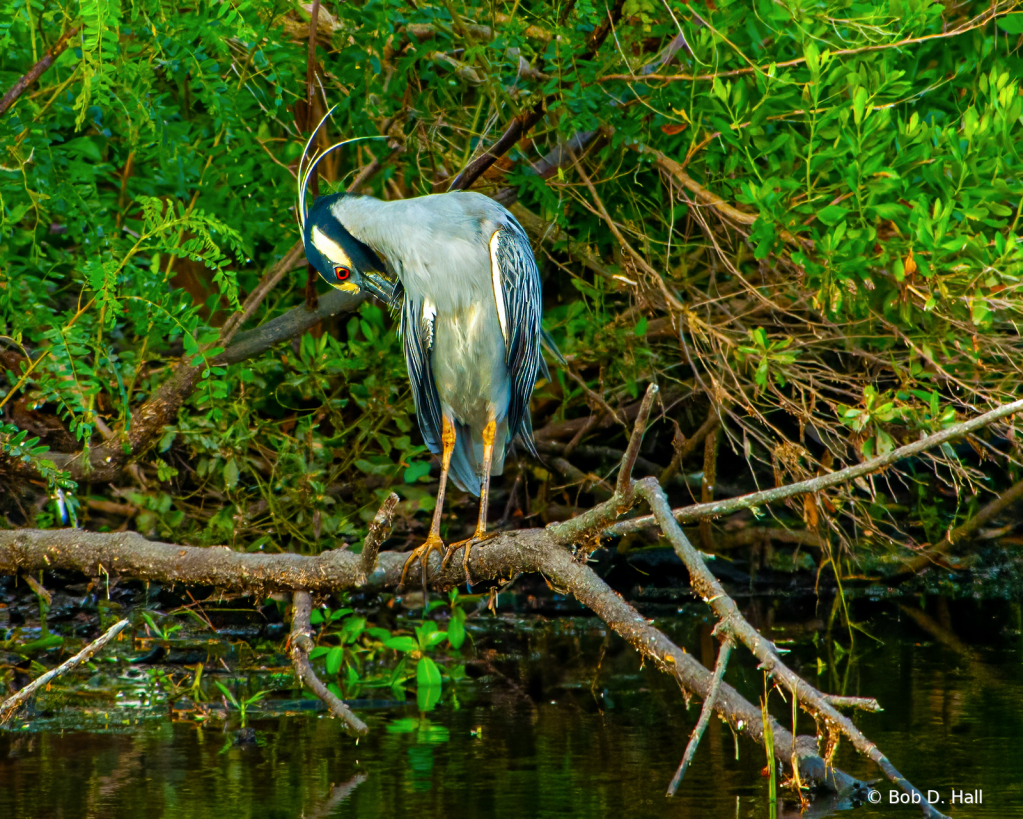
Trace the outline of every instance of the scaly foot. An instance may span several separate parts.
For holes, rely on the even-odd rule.
[[[480,544],[497,536],[497,532],[491,533],[481,532],[477,531],[473,536],[465,540],[451,544],[448,548],[441,565],[441,571],[445,568],[456,551],[464,546],[465,550],[463,557],[463,567],[465,572],[467,584],[471,586],[473,582],[469,567],[470,554],[472,546]]]
[[[423,587],[426,589],[428,560],[431,551],[437,551],[445,555],[445,545],[439,536],[431,533],[423,544],[411,552],[404,565],[398,589],[404,589],[406,577],[414,561],[419,558],[422,570]]]

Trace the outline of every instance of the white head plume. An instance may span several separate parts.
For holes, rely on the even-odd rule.
[[[358,137],[336,143],[321,152],[317,152],[310,161],[308,157],[309,150],[316,135],[327,119],[331,116],[338,106],[334,105],[323,117],[312,132],[304,147],[299,159],[297,178],[298,184],[298,196],[297,207],[299,222],[304,234],[307,214],[306,201],[306,193],[312,173],[318,164],[326,155],[339,148],[357,141],[377,139],[387,139],[384,135]]]

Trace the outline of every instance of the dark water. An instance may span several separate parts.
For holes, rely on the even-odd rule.
[[[5,819],[171,819],[339,817],[722,817],[770,816],[763,752],[745,739],[736,747],[729,729],[714,719],[676,799],[663,797],[698,714],[697,702],[688,711],[675,684],[651,668],[641,669],[633,652],[592,618],[533,620],[526,631],[502,620],[485,624],[474,632],[476,651],[486,663],[469,667],[480,677],[464,684],[425,718],[411,705],[363,710],[372,732],[356,746],[333,720],[316,713],[255,715],[257,745],[230,746],[230,732],[168,719],[164,710],[91,710],[89,718],[53,717],[0,734],[0,818]],[[801,607],[756,600],[746,613],[792,652],[789,660],[825,691],[878,697],[886,712],[854,716],[859,726],[919,788],[937,790],[946,801],[940,808],[953,816],[1023,817],[1023,642],[1018,605],[908,601],[916,618],[896,603],[858,603],[853,614],[871,636],[858,632],[852,653],[835,653],[813,602]],[[708,623],[692,615],[674,615],[657,623],[708,665],[714,658]],[[854,808],[817,803],[804,816],[920,816],[917,808],[888,805],[889,786],[883,782],[881,805]],[[753,663],[740,656],[727,679],[754,700],[764,684]],[[872,780],[880,774],[843,741],[835,763],[854,776]],[[983,792],[981,805],[948,805],[953,791]],[[774,694],[774,714],[790,724],[791,709]],[[799,816],[798,807],[782,803],[776,815]],[[812,732],[812,722],[802,714],[799,732]],[[834,635],[847,645],[848,635],[836,626]]]

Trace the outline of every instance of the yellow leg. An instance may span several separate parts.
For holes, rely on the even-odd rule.
[[[445,546],[440,536],[440,525],[449,469],[456,438],[455,425],[445,416],[442,420],[442,468],[431,527],[426,541],[411,552],[404,565],[398,588],[404,587],[406,577],[413,563],[418,558],[421,564],[423,585],[425,590],[427,579],[427,569],[430,552],[435,550],[444,554]]]
[[[484,457],[480,503],[477,526],[472,537],[467,540],[452,544],[448,549],[442,565],[446,565],[456,550],[464,545],[463,566],[468,584],[472,582],[469,570],[469,561],[472,546],[480,543],[494,536],[486,534],[486,524],[490,479],[493,457],[493,452],[496,433],[496,421],[492,418],[485,427],[483,433]]]

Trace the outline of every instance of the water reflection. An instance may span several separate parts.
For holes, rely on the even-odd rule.
[[[251,717],[258,743],[247,746],[232,745],[230,733],[152,715],[136,724],[119,724],[112,714],[106,730],[81,731],[42,721],[32,730],[0,733],[0,817],[7,819],[156,819],[343,817],[608,817],[768,817],[760,749],[744,741],[737,748],[727,727],[714,719],[675,800],[663,796],[698,714],[697,702],[688,710],[668,678],[640,665],[630,650],[591,619],[538,621],[525,633],[499,622],[475,633],[480,678],[458,690],[458,701],[421,716],[413,706],[362,711],[372,732],[356,746],[331,719],[315,714]],[[886,712],[855,715],[859,725],[918,787],[941,792],[947,814],[991,818],[1023,817],[1023,686],[1019,635],[1014,632],[1011,606],[966,612],[933,605],[924,613],[929,623],[897,606],[861,603],[856,616],[870,625],[871,638],[861,637],[850,657],[828,649],[826,637],[802,633],[790,644],[792,664],[836,694],[877,696]],[[679,617],[657,623],[709,664],[706,622]],[[763,684],[753,663],[736,660],[728,681],[753,693]],[[835,762],[856,777],[875,778],[878,774],[843,742]],[[887,805],[889,788],[882,787],[883,804],[856,809],[858,816],[920,815],[914,809]],[[789,614],[789,626],[764,610],[761,619],[777,640],[792,632],[800,613]],[[983,806],[948,806],[952,791],[984,791]],[[819,801],[804,817],[824,816],[849,806]],[[777,699],[777,717],[790,721],[788,707]],[[781,805],[778,816],[799,815],[795,805]],[[799,731],[810,732],[813,724],[803,715]]]

